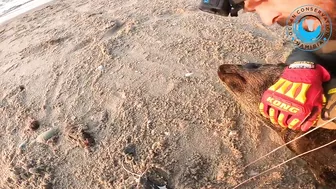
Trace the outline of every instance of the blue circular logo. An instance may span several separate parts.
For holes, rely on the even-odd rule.
[[[331,37],[332,31],[332,25],[331,20],[328,14],[323,10],[319,7],[312,5],[305,5],[294,10],[291,14],[287,19],[286,24],[287,28],[286,29],[287,34],[291,39],[294,44],[295,44],[296,48],[307,51],[315,51],[319,49],[325,45]]]

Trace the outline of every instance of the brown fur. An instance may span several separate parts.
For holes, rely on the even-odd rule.
[[[225,87],[232,95],[235,99],[243,108],[248,113],[256,116],[260,119],[280,135],[285,143],[303,134],[302,132],[290,130],[291,129],[283,129],[278,126],[273,125],[269,120],[261,116],[258,108],[262,94],[269,87],[278,79],[284,68],[284,64],[274,65],[262,65],[258,68],[247,70],[242,65],[234,65],[224,64],[219,67],[218,72],[218,77],[222,80]],[[307,162],[316,179],[321,185],[325,185],[334,188],[336,187],[336,144],[334,144],[303,156],[301,158]],[[336,130],[332,130],[320,128],[287,146],[289,149],[297,155],[323,145],[336,139]],[[336,96],[332,101],[328,101],[327,106],[336,101]],[[327,127],[335,127],[336,123],[329,123]],[[336,116],[336,108],[330,112],[332,112],[332,116]],[[324,122],[321,119],[319,123]]]

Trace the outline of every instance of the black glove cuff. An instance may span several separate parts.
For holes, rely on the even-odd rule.
[[[327,97],[333,94],[336,94],[336,77],[332,77],[330,81],[324,83],[323,85],[324,93]]]
[[[314,63],[318,63],[319,61],[319,57],[314,53],[306,51],[303,51],[299,49],[294,49],[289,56],[288,56],[286,61],[285,64],[289,65],[296,62],[301,62],[305,61]]]

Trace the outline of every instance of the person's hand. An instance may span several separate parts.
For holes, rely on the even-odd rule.
[[[330,75],[326,69],[319,65],[311,62],[295,62],[286,68],[278,81],[264,92],[259,108],[262,115],[265,117],[270,119],[272,123],[278,125],[295,130],[307,131],[312,126],[316,123],[321,113],[323,106],[323,90],[322,83],[330,80]]]

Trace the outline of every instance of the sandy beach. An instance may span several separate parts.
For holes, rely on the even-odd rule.
[[[268,63],[280,63],[290,48],[284,38],[284,30],[278,26],[264,27],[256,15],[250,13],[242,14],[239,18],[226,18],[198,11],[199,0],[166,1],[108,0],[95,1],[67,1],[59,0],[29,12],[1,25],[0,30],[0,163],[1,170],[0,188],[9,189],[51,188],[60,189],[124,189],[139,188],[180,189],[216,189],[231,188],[242,181],[294,156],[288,149],[283,149],[244,171],[245,165],[282,144],[277,134],[259,123],[251,115],[246,115],[225,90],[217,77],[217,67],[223,63],[242,64],[249,62]],[[302,160],[295,160],[240,187],[248,189],[261,189],[316,188],[314,179]],[[40,134],[49,130],[48,136]]]

